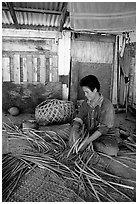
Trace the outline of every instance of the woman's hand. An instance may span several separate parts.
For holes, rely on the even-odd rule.
[[[89,143],[90,143],[88,138],[85,138],[81,143],[79,147],[78,146],[78,151],[83,152],[85,150]]]
[[[69,145],[71,148],[74,142],[73,141],[73,133],[74,135],[73,130],[71,130],[69,137]]]
[[[69,138],[69,146],[72,147],[73,145],[77,140],[80,136],[80,135],[79,131],[77,127],[72,127]]]
[[[102,135],[98,130],[94,132],[90,137],[86,137],[81,144],[80,143],[79,150],[77,151],[82,151],[80,152],[84,151],[85,148],[91,143]]]

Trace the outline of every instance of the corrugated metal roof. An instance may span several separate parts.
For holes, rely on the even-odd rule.
[[[48,10],[52,11],[50,10],[57,11],[62,11],[62,10],[64,6],[64,2],[13,2],[13,6],[19,8],[17,7],[22,8],[26,8],[37,9]]]
[[[7,24],[13,24],[13,21],[9,11],[2,11],[2,23]]]
[[[65,4],[64,2],[12,2],[14,10],[15,10],[16,17],[19,25],[28,26],[34,26],[51,27],[58,28],[60,25],[60,20],[61,12]],[[4,9],[3,8],[2,15],[2,24],[5,25],[13,25],[14,23],[10,13],[8,9],[7,4],[3,2],[2,5]],[[70,26],[70,21],[69,16],[68,16],[63,27],[65,28],[69,28]],[[49,10],[49,14],[48,12]]]

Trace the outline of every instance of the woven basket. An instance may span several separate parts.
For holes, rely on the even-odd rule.
[[[74,107],[73,102],[69,101],[64,101],[56,99],[49,99],[41,103],[36,107],[35,112],[35,116],[36,120],[39,124],[40,125],[56,124],[60,123],[65,123],[71,121],[73,118],[75,111]]]

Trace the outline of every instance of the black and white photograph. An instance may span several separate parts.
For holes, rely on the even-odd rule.
[[[2,126],[2,162],[2,202],[73,202],[136,202],[136,1],[100,1],[83,1],[57,2],[51,1],[35,2],[13,2],[1,2],[2,13],[1,18],[1,40],[2,48],[1,57],[2,67],[1,72]]]

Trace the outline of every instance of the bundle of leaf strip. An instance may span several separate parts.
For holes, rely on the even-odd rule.
[[[16,153],[29,151],[31,148],[32,151],[32,148],[30,146],[30,144],[26,137],[26,136],[17,126],[13,124],[9,125],[10,124],[3,123],[3,127],[2,134],[5,136],[7,136],[8,144],[7,152],[11,152]]]
[[[135,159],[134,159],[130,161],[130,157],[131,153],[123,156],[113,157],[111,157],[105,154],[101,153],[93,152],[93,154],[88,150],[88,151],[83,153],[82,161],[81,162],[83,166],[85,163],[85,168],[89,168],[90,170],[95,172],[102,180],[103,184],[104,182],[109,185],[103,185],[103,189],[108,193],[108,195],[115,199],[115,201],[120,202],[131,201],[135,201],[136,191],[136,166]],[[96,187],[98,187],[98,182]],[[129,160],[128,164],[127,160]],[[122,159],[125,158],[127,159]]]
[[[15,125],[14,124],[8,125],[10,124],[3,123],[3,131],[6,132],[6,133],[8,137],[8,152],[11,152],[15,154],[18,153],[22,153],[31,151],[31,152],[37,148],[34,148],[32,147],[36,145],[38,149],[42,147],[39,147],[39,142],[37,142],[35,141],[39,139],[34,139],[33,133],[31,136],[31,130],[33,129],[29,129],[24,132],[19,128]],[[28,135],[29,133],[29,137]],[[36,138],[36,136],[34,137]]]
[[[79,132],[78,134],[77,132],[78,136],[77,134],[78,139],[76,139],[76,131],[73,131],[72,133],[73,135],[72,134],[73,139],[73,143],[74,142],[68,154],[68,158],[71,152],[78,154],[78,153],[83,145],[89,137],[89,132],[86,130],[84,125],[83,125],[81,130]],[[93,149],[93,145],[90,145],[92,150],[93,151],[94,151]]]
[[[70,188],[72,190],[83,200],[89,202],[128,202],[135,201],[135,188],[136,182],[135,177],[127,179],[120,176],[115,175],[114,172],[109,172],[108,166],[110,165],[110,161],[106,162],[105,157],[106,159],[107,155],[103,155],[99,153],[93,152],[86,149],[86,151],[82,153],[73,154],[59,135],[55,133],[50,131],[44,132],[40,132],[35,130],[31,130],[31,135],[28,129],[28,133],[21,138],[21,140],[24,139],[28,140],[31,148],[32,148],[32,152],[23,153],[19,152],[14,155],[18,160],[23,161],[30,166],[29,172],[32,168],[32,166],[36,166],[44,170],[49,170],[51,174],[55,174],[60,179],[66,188]],[[7,185],[7,189],[6,194],[3,187],[4,195],[10,195],[8,198],[4,196],[5,200],[15,200],[15,198],[11,197],[14,193],[20,189],[22,180],[19,176],[18,179],[6,181],[4,180],[3,186]],[[132,154],[135,159],[135,152],[131,152],[124,155],[120,155],[120,159],[125,156],[125,165],[127,160]],[[15,158],[12,166],[15,171],[15,165],[17,169]],[[8,175],[4,176],[4,178],[11,178],[11,170]],[[14,186],[14,191],[11,193],[10,189],[13,189],[11,186]],[[116,158],[111,158],[117,162]],[[36,178],[38,174],[34,172]],[[9,136],[14,138],[13,134]],[[122,159],[121,161],[122,165],[124,165]],[[20,167],[18,173],[20,173],[21,170]],[[28,181],[25,175],[26,180],[24,181],[26,182]],[[57,201],[55,197],[53,200]],[[134,160],[133,162],[134,166],[135,164]],[[41,197],[40,200],[44,200]],[[20,135],[15,135],[18,137]],[[49,197],[48,201],[51,199]],[[51,192],[51,189],[48,190]],[[30,195],[32,191],[34,190],[31,190]],[[30,173],[27,174],[30,175]]]
[[[15,157],[9,153],[8,154],[4,154],[2,157],[2,199],[3,201],[7,201],[12,193],[16,188],[18,184],[18,183],[24,174],[31,168],[33,168],[34,164],[32,164],[32,166],[28,163],[21,160],[16,157]]]
[[[3,126],[6,132],[7,132],[9,143],[9,152],[11,152],[14,154],[22,154],[28,152],[35,152],[33,151],[46,153],[53,154],[58,154],[63,151],[66,147],[66,144],[60,135],[53,131],[38,131],[34,129],[29,128],[24,131],[20,130],[17,126],[12,124],[12,126],[9,125],[5,123],[3,123]]]
[[[59,177],[55,174],[46,169],[40,168],[41,167],[36,167],[30,162],[28,162],[22,158],[21,160],[16,158],[19,156],[8,155],[4,155],[6,156],[3,156],[3,162],[4,168],[3,166],[3,178],[7,181],[3,182],[3,201],[14,202],[56,202],[54,201],[61,202],[82,202],[83,200],[78,196],[72,190],[65,187],[61,178],[59,180]],[[12,179],[13,183],[15,179],[17,182],[20,178],[19,184],[15,187],[11,181]],[[6,171],[12,171],[10,177],[11,178],[7,177],[7,172],[4,171],[6,168]],[[7,183],[7,187],[9,187],[8,182],[10,182],[11,187],[12,187],[8,193],[8,188],[4,187]],[[10,163],[5,164],[6,160],[10,160]],[[15,164],[13,169],[10,165],[13,162],[14,165]]]
[[[64,101],[56,99],[49,99],[41,103],[36,107],[35,112],[35,117],[37,122],[41,125],[45,125],[59,123],[67,123],[67,122],[72,120],[74,115],[75,111],[74,107],[73,102],[69,101]]]

